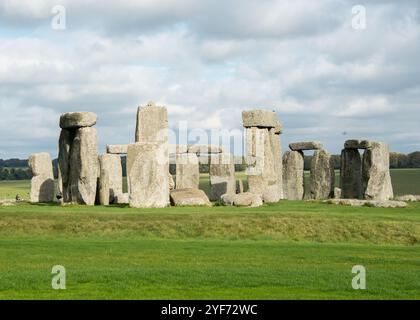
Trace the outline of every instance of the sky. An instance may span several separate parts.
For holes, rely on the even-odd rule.
[[[59,132],[58,120],[61,113],[73,111],[92,111],[98,114],[97,127],[101,153],[106,144],[132,143],[134,139],[137,106],[153,101],[168,108],[169,124],[173,131],[186,122],[189,130],[223,130],[236,133],[242,130],[241,111],[256,108],[275,110],[284,127],[282,138],[283,149],[292,141],[321,141],[330,153],[339,153],[345,140],[354,138],[387,141],[392,151],[408,153],[420,149],[420,0],[393,1],[389,0],[354,1],[346,0],[233,0],[229,1],[207,0],[97,0],[0,0],[0,158],[27,158],[30,153],[47,151],[56,157]]]

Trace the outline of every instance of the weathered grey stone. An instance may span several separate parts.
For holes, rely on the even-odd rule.
[[[270,129],[271,147],[272,152],[273,156],[273,160],[274,172],[276,176],[276,183],[274,189],[275,195],[272,202],[276,202],[284,198],[283,185],[283,172],[282,151],[281,144],[280,133],[276,131],[276,127],[272,129]]]
[[[69,130],[63,129],[60,134],[59,143],[58,167],[59,171],[59,189],[63,198],[62,199],[63,202],[71,202],[70,177],[70,153],[71,147],[73,143],[74,137],[74,132]]]
[[[258,207],[263,205],[263,201],[260,195],[256,195],[248,192],[244,193],[236,194],[225,194],[221,196],[221,200],[224,205],[231,206],[239,206],[254,207]]]
[[[330,199],[325,201],[327,202],[327,203],[339,205],[356,206],[365,206],[383,208],[403,208],[407,207],[407,203],[402,201],[393,201],[391,200],[383,201],[365,200],[355,199]]]
[[[357,149],[349,148],[351,149],[343,149],[341,155],[340,185],[342,192],[342,198],[349,199],[360,199],[363,197],[362,186],[362,161],[360,153]]]
[[[341,188],[335,187],[334,190],[334,199],[341,199],[342,197],[342,192]]]
[[[119,195],[118,195],[115,200],[115,203],[118,204],[129,204],[129,193],[124,193]]]
[[[196,188],[187,188],[185,189],[175,189],[170,192],[170,196],[171,204],[174,206],[212,206],[212,205],[204,191],[200,190]]]
[[[169,189],[170,190],[174,190],[175,188],[175,182],[172,175],[168,172]]]
[[[188,145],[176,145],[173,144],[169,145],[169,153],[170,155],[174,155],[182,153],[187,153],[188,151]]]
[[[362,178],[364,194],[364,198],[368,200],[374,200],[385,201],[393,198],[393,190],[389,168],[389,147],[386,143],[380,142],[372,142],[369,148],[365,150],[363,157],[362,174]]]
[[[71,197],[71,202],[80,204],[93,205],[95,204],[96,193],[97,189],[97,180],[99,173],[99,166],[97,150],[98,146],[96,129],[90,127],[87,127],[76,130],[70,153],[70,178],[69,182]]]
[[[99,204],[102,205],[106,206],[110,204],[110,180],[109,173],[106,168],[105,168],[101,165],[100,175],[99,184]]]
[[[292,200],[302,200],[304,197],[304,159],[303,152],[299,151],[287,151],[283,157],[283,190],[285,199]]]
[[[372,143],[372,141],[366,140],[360,140],[353,139],[345,141],[344,148],[347,149],[366,149],[371,147]]]
[[[402,195],[404,196],[399,196],[394,198],[394,200],[399,201],[416,202],[420,201],[420,195]]]
[[[213,154],[210,158],[210,163],[209,172],[210,178],[211,194],[210,199],[213,201],[218,201],[223,194],[228,193],[235,193],[236,191],[235,169],[234,162],[234,157],[229,153],[222,153],[218,154]]]
[[[180,153],[182,154],[177,154],[176,159],[176,189],[199,188],[199,177],[200,179],[199,170],[199,164],[197,156],[195,153]]]
[[[264,202],[276,202],[280,200],[282,193],[282,188],[279,184],[279,173],[275,171],[275,157],[273,149],[274,139],[272,139],[273,135],[273,132],[270,133],[269,129],[252,127],[253,128],[246,128],[246,156],[245,158],[247,166],[246,173],[248,177],[249,192],[262,196]]]
[[[0,206],[8,207],[11,206],[15,206],[17,203],[18,202],[14,199],[6,199],[4,200],[0,200]]]
[[[162,106],[156,106],[153,102],[149,102],[147,106],[139,106],[137,114],[137,121],[135,141],[138,142],[168,142],[168,125],[167,108]]]
[[[277,117],[275,111],[264,110],[258,109],[243,111],[242,114],[243,124],[245,128],[255,127],[262,128],[274,128],[278,126],[278,122]]]
[[[188,151],[189,153],[204,154],[214,154],[223,153],[224,151],[223,147],[215,145],[189,145],[188,147]]]
[[[107,145],[107,153],[110,154],[127,154],[128,145],[127,144],[123,144],[121,145]]]
[[[155,208],[166,207],[169,202],[169,185],[168,174],[169,170],[168,155],[168,146],[166,143],[146,142],[138,142],[140,143],[130,144],[128,148],[127,159],[127,171],[130,194],[130,206],[137,208]]]
[[[316,150],[311,162],[310,177],[310,187],[311,199],[318,200],[322,200],[330,198],[334,193],[335,177],[334,166],[330,155],[324,150]]]
[[[60,127],[63,129],[76,129],[84,127],[91,127],[95,125],[97,121],[97,116],[95,113],[89,112],[68,112],[70,113],[65,113],[61,115],[60,120]]]
[[[299,142],[291,143],[289,144],[289,148],[293,151],[315,150],[318,150],[323,148],[322,144],[319,142],[315,141],[312,141],[308,142]]]
[[[30,169],[31,169],[33,176],[31,183],[30,198],[30,202],[34,203],[43,202],[47,203],[54,201],[54,192],[55,188],[52,163],[50,155],[47,153],[37,153],[31,155],[28,160]]]
[[[121,158],[119,154],[104,154],[99,157],[100,166],[101,170],[101,178],[102,176],[102,171],[105,171],[107,175],[109,189],[108,194],[109,192],[109,198],[108,202],[112,204],[116,202],[116,198],[123,193],[123,189],[122,184],[123,186],[122,169]]]
[[[282,134],[283,130],[283,126],[281,122],[279,121],[277,121],[276,127],[273,128],[274,133],[278,135]]]

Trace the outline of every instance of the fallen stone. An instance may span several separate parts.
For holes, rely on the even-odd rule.
[[[318,200],[322,200],[327,199],[333,196],[334,190],[335,178],[334,165],[332,161],[331,156],[324,150],[316,150],[311,161],[310,178],[310,189],[311,199]]]
[[[363,156],[362,173],[362,187],[364,191],[364,198],[368,200],[372,200],[385,201],[393,198],[393,188],[389,168],[389,147],[386,143],[380,142],[371,142],[370,147],[366,149]]]
[[[139,106],[137,114],[137,121],[135,141],[138,142],[168,142],[168,123],[167,108],[162,106],[156,106],[153,102],[149,102],[146,106]]]
[[[231,206],[239,206],[254,207],[258,207],[263,205],[263,201],[261,197],[261,196],[246,192],[247,193],[233,194],[225,194],[221,196],[221,200],[224,205]]]
[[[403,208],[407,207],[407,203],[402,201],[393,201],[391,200],[383,201],[365,200],[355,199],[331,199],[324,201],[331,204],[341,205],[354,206],[367,206],[381,208]]]
[[[323,148],[322,144],[319,142],[315,141],[312,141],[308,142],[299,142],[291,143],[289,144],[289,148],[293,151],[315,150],[318,150]]]
[[[228,193],[235,193],[236,189],[235,169],[234,162],[234,158],[232,154],[227,153],[213,154],[210,159],[209,174],[210,178],[211,194],[210,199],[213,201],[218,201],[223,194]]]
[[[170,201],[173,206],[206,206],[210,207],[212,205],[204,191],[194,188],[189,188],[185,189],[175,189],[170,192]]]
[[[84,127],[91,127],[95,125],[97,121],[97,116],[95,113],[89,112],[68,112],[70,113],[65,113],[61,115],[60,120],[60,127],[63,129],[76,129]]]
[[[54,200],[55,187],[54,180],[52,163],[50,155],[47,153],[35,153],[30,156],[28,162],[33,175],[31,181],[30,198],[30,202],[35,203],[46,203],[53,202]]]
[[[243,126],[246,128],[254,127],[261,128],[275,128],[279,125],[275,111],[264,110],[258,109],[253,109],[255,110],[242,111]]]
[[[304,197],[304,157],[302,151],[287,151],[283,157],[283,190],[285,199],[292,200],[302,200]]]
[[[96,196],[97,186],[97,180],[99,173],[99,164],[97,150],[98,149],[97,134],[96,129],[89,127],[81,128],[76,131],[70,154],[70,177],[69,184],[70,186],[71,202],[84,205],[94,205]]]
[[[130,197],[129,201],[130,207],[139,208],[159,208],[166,207],[169,202],[169,185],[168,176],[169,168],[167,143],[145,142],[138,143],[130,144],[128,148],[127,159],[127,173],[130,193]]]
[[[127,144],[122,144],[124,145],[107,145],[107,153],[110,154],[127,154],[128,146]]]
[[[399,196],[394,198],[394,200],[399,201],[416,202],[420,201],[420,195],[402,195],[404,196]]]
[[[358,150],[352,148],[350,149],[343,149],[341,155],[340,185],[342,192],[342,198],[349,199],[359,199],[363,198],[362,183],[362,161],[361,156]]]
[[[14,199],[6,199],[4,200],[0,200],[0,206],[4,206],[6,207],[11,206],[15,206],[18,202]]]
[[[199,164],[197,156],[195,153],[183,153],[181,154],[177,154],[176,159],[176,189],[199,188],[199,180],[200,176],[199,171]]]

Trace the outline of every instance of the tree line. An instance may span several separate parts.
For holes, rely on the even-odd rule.
[[[0,180],[28,180],[32,178],[32,174],[28,166],[28,160],[14,159],[10,159],[6,160],[0,159]],[[420,150],[409,154],[405,154],[393,152],[390,153],[390,168],[420,168]],[[340,155],[333,155],[332,157],[335,169],[340,169],[341,163],[341,159]],[[58,178],[58,160],[54,158],[53,163],[54,177]],[[209,164],[200,164],[200,173],[209,173]],[[309,170],[312,156],[305,156],[305,170]],[[235,164],[235,170],[238,172],[245,171],[245,164]],[[126,157],[122,157],[122,162],[123,172],[126,173]],[[170,170],[171,174],[175,174],[176,171],[175,164],[170,164]]]

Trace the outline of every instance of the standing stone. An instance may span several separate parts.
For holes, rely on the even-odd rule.
[[[245,159],[247,166],[246,172],[248,177],[249,192],[253,193],[262,197],[263,201],[269,203],[276,202],[283,198],[282,174],[281,149],[279,136],[282,131],[281,123],[277,120],[276,113],[272,111],[256,109],[242,112],[243,125],[246,129],[246,155]]]
[[[75,136],[73,142],[70,153],[70,180],[69,180],[71,196],[71,202],[80,204],[93,205],[95,204],[96,191],[97,187],[98,169],[99,168],[97,150],[97,134],[96,129],[89,127],[85,127],[76,130]]]
[[[53,202],[55,189],[52,163],[50,155],[47,153],[38,153],[32,154],[29,158],[29,166],[32,172],[33,176],[31,183],[30,198],[30,202],[35,203],[46,203]]]
[[[138,142],[168,142],[168,122],[167,111],[166,107],[156,106],[153,102],[149,102],[146,106],[142,106],[138,108],[137,117],[137,121],[135,141]]]
[[[362,188],[362,162],[360,154],[357,149],[343,149],[341,155],[341,162],[340,181],[342,193],[341,195],[343,199],[360,199],[363,197]]]
[[[285,199],[292,200],[302,200],[304,197],[304,157],[303,152],[299,151],[287,151],[283,157],[283,188]]]
[[[210,200],[214,201],[218,201],[223,194],[235,194],[236,192],[235,168],[234,163],[234,157],[229,153],[221,153],[219,154],[212,154],[210,158],[210,168],[209,166],[210,179],[211,193]]]
[[[237,194],[244,193],[244,187],[242,179],[238,179],[236,185],[236,192]]]
[[[70,177],[70,153],[71,147],[73,143],[74,137],[74,132],[66,129],[62,129],[60,134],[59,143],[58,167],[59,173],[59,189],[63,198],[62,198],[64,203],[71,202]]]
[[[110,204],[110,184],[109,173],[106,169],[106,168],[101,167],[100,173],[99,186],[99,204],[102,205],[106,206]]]
[[[200,176],[199,171],[199,163],[197,155],[194,153],[182,153],[176,155],[176,189],[186,189],[190,188],[199,189],[199,180]]]
[[[363,189],[365,200],[372,200],[385,201],[393,198],[393,190],[389,168],[389,148],[388,144],[381,142],[372,142],[370,146],[365,151],[363,158],[363,169],[362,174],[363,180]]]
[[[127,161],[127,171],[130,193],[130,197],[129,201],[130,207],[139,208],[157,208],[166,207],[169,202],[169,181],[168,179],[169,165],[168,151],[167,144],[155,142],[138,142],[140,143],[130,144],[128,148]]]
[[[107,175],[109,189],[108,194],[109,192],[109,203],[117,203],[123,193],[123,186],[121,157],[117,154],[104,154],[99,157],[101,172],[101,178],[102,176],[102,171],[105,171]]]
[[[170,191],[175,189],[175,182],[171,173],[169,172],[168,171],[168,175],[169,189]]]
[[[323,200],[327,199],[332,196],[333,196],[334,192],[335,176],[333,163],[330,155],[324,150],[316,150],[311,161],[310,178],[310,185],[311,199],[319,200]]]
[[[275,128],[270,129],[271,147],[273,154],[273,160],[274,172],[276,176],[276,182],[275,189],[277,194],[275,197],[274,202],[284,198],[283,185],[283,170],[282,157],[281,140],[280,136],[281,132],[281,123]]]

